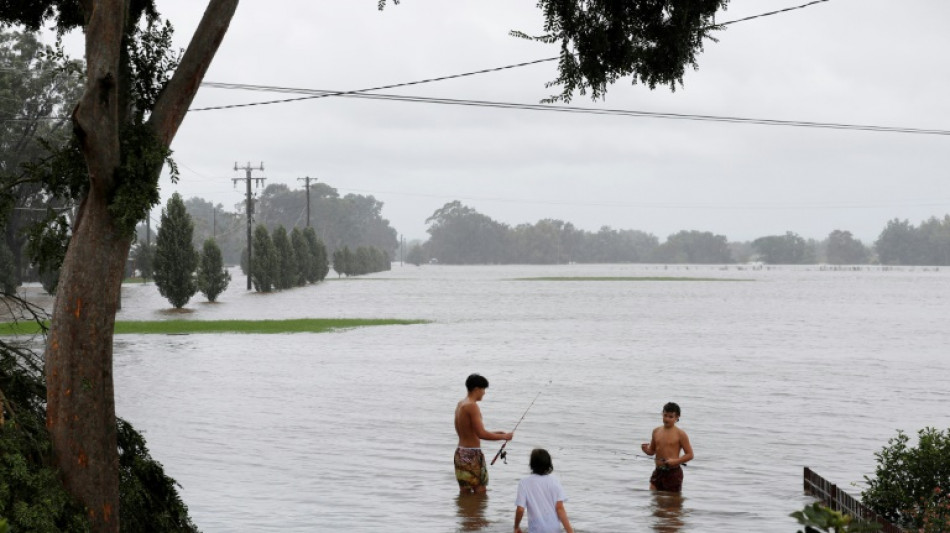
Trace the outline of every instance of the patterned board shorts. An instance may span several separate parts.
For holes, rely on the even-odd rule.
[[[455,473],[460,489],[468,488],[474,490],[480,487],[487,487],[488,481],[488,470],[485,463],[485,457],[480,448],[460,448],[456,449],[454,457]]]
[[[658,490],[662,491],[677,492],[681,492],[683,480],[683,471],[681,466],[673,467],[657,467],[654,471],[650,479],[650,483]]]

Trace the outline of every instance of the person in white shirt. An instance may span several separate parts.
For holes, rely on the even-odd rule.
[[[575,533],[563,505],[567,498],[560,482],[553,474],[553,466],[550,454],[545,449],[534,449],[531,454],[529,463],[532,474],[520,480],[517,491],[514,533],[523,533],[520,525],[526,510],[528,518],[528,533],[558,533],[562,531],[561,526],[566,533]]]

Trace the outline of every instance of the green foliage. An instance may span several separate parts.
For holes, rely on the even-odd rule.
[[[703,40],[712,39],[711,32],[718,29],[714,22],[716,12],[727,7],[728,0],[641,0],[634,2],[627,0],[539,0],[538,5],[545,17],[544,34],[534,37],[513,30],[513,35],[546,43],[560,43],[559,76],[547,86],[562,86],[562,94],[553,96],[547,101],[570,101],[575,91],[583,95],[589,90],[593,99],[604,97],[608,85],[623,77],[631,76],[633,83],[641,82],[652,89],[659,85],[667,85],[673,90],[682,82],[687,65],[697,69],[696,55],[703,50]]]
[[[408,263],[418,266],[426,261],[425,254],[423,247],[419,244],[414,244],[409,250],[405,258]]]
[[[867,262],[869,257],[869,250],[862,244],[860,240],[855,239],[849,231],[835,230],[828,235],[827,244],[826,256],[828,264],[843,265],[848,265],[863,264]]]
[[[154,262],[156,250],[156,245],[143,242],[139,242],[131,251],[134,267],[139,270],[140,276],[145,280],[154,278]]]
[[[333,270],[337,273],[338,277],[348,272],[348,256],[351,255],[348,248],[344,247],[344,248],[335,250],[332,256],[332,264]]]
[[[25,275],[29,261],[39,266],[40,276],[50,293],[63,255],[56,248],[65,249],[66,232],[60,245],[50,246],[52,241],[46,241],[40,246],[25,246],[47,230],[50,238],[64,208],[71,202],[65,192],[84,190],[67,175],[73,172],[84,177],[85,169],[80,156],[78,164],[73,165],[69,144],[68,111],[80,94],[82,87],[82,64],[67,58],[58,42],[55,48],[42,44],[35,34],[10,30],[0,27],[0,99],[0,117],[18,119],[0,122],[0,227],[7,245],[14,253],[13,268],[16,275]],[[54,251],[50,257],[36,257],[37,250]]]
[[[279,272],[279,257],[270,235],[265,226],[259,225],[254,230],[253,239],[251,272],[252,282],[257,292],[270,292],[275,289]]]
[[[68,223],[64,216],[58,215],[48,223],[34,225],[31,229],[31,236],[28,242],[28,250],[38,270],[43,288],[50,294],[54,294],[58,281],[60,267],[64,261],[70,235]]]
[[[788,265],[814,263],[816,258],[814,248],[802,237],[792,232],[786,232],[786,235],[761,237],[753,241],[752,245],[754,249],[764,263]]]
[[[945,533],[950,531],[950,495],[941,487],[936,487],[924,507],[922,525],[922,533]]]
[[[227,287],[231,279],[230,273],[224,267],[221,251],[213,239],[209,239],[203,244],[203,249],[197,271],[197,287],[205,296],[210,302],[215,302],[217,298]]]
[[[89,528],[84,510],[70,498],[52,465],[50,438],[45,426],[45,387],[40,356],[25,348],[0,341],[0,513],[10,530],[18,532],[87,532]],[[196,531],[178,494],[175,481],[165,475],[161,465],[149,455],[144,439],[127,423],[117,418],[120,479],[120,527],[122,531],[150,532],[167,531]],[[22,324],[38,326],[38,322],[30,321]]]
[[[793,512],[789,515],[796,519],[798,523],[809,528],[817,528],[823,531],[839,533],[864,533],[878,531],[882,528],[879,524],[854,518],[839,511],[835,511],[818,503],[807,506],[802,510]]]
[[[950,215],[946,215],[941,219],[934,216],[915,227],[906,220],[895,219],[888,222],[886,226],[875,243],[875,247],[881,264],[890,265],[938,265],[943,266],[950,265]]]
[[[152,207],[159,204],[160,200],[158,182],[163,164],[169,162],[173,182],[177,180],[178,173],[176,164],[170,159],[171,151],[162,144],[152,127],[146,124],[131,124],[126,126],[120,136],[121,148],[121,163],[115,174],[115,187],[109,206],[109,210],[119,231],[130,238],[134,235],[137,224],[147,216]]]
[[[295,286],[298,273],[297,268],[295,252],[286,230],[283,226],[279,226],[272,231],[272,240],[278,261],[278,266],[275,284],[276,288],[280,290],[288,289]]]
[[[184,204],[179,194],[175,193],[169,200],[166,207],[162,212],[160,229],[157,235],[154,261],[155,273],[155,282],[161,294],[176,308],[184,306],[197,291],[197,287],[194,275],[198,261],[198,254],[192,246],[193,224],[185,209]]]
[[[143,437],[128,423],[119,418],[117,427],[119,448],[120,478],[120,520],[121,530],[145,533],[182,532],[198,532],[188,515],[187,507],[178,494],[175,481],[165,475],[162,465],[153,459],[150,455]]]
[[[340,197],[336,189],[326,184],[317,183],[310,186],[310,205],[313,225],[328,247],[334,249],[350,246],[374,246],[391,252],[398,246],[396,232],[382,216],[383,203],[370,196],[350,194]],[[293,228],[300,220],[300,215],[307,209],[307,189],[290,190],[286,185],[276,183],[267,186],[260,196],[258,222],[272,229],[282,224],[285,228]]]
[[[302,286],[306,284],[311,272],[316,270],[315,258],[311,251],[306,239],[300,229],[295,227],[291,232],[290,238],[296,270],[294,274],[294,285],[298,286]]]
[[[729,247],[727,238],[723,235],[715,235],[711,232],[689,231],[681,231],[668,237],[666,242],[659,246],[654,253],[657,262],[664,263],[713,264],[725,264],[734,262]]]
[[[17,274],[14,263],[13,254],[9,249],[5,241],[0,240],[0,292],[11,294],[15,294],[16,290],[20,283]]]
[[[929,507],[939,508],[940,501],[930,503],[935,494],[939,495],[950,486],[950,430],[940,431],[933,428],[924,428],[918,432],[918,445],[914,447],[909,446],[910,437],[900,430],[879,453],[875,453],[877,465],[874,477],[864,477],[868,487],[862,492],[863,503],[890,521],[904,528],[923,528],[924,517]]]
[[[132,100],[137,103],[133,111],[136,115],[133,119],[133,123],[142,123],[145,119],[146,114],[153,110],[160,93],[180,63],[183,50],[173,51],[172,44],[174,30],[170,22],[162,23],[156,12],[146,15],[142,24],[135,26],[131,31],[127,43],[130,71]]]
[[[303,236],[306,241],[312,259],[307,271],[307,281],[311,283],[324,280],[329,272],[330,264],[326,247],[322,241],[317,237],[314,229],[310,227],[303,229]]]

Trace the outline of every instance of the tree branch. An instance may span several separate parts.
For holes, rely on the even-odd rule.
[[[238,4],[238,0],[210,0],[208,6],[176,71],[160,95],[148,122],[154,129],[164,146],[169,146],[181,124],[211,62],[223,40]]]
[[[119,163],[118,122],[118,67],[128,9],[128,0],[83,0],[85,21],[87,78],[84,92],[73,112],[74,127],[82,145],[93,188],[100,187],[104,190],[109,190],[113,183],[113,170]]]

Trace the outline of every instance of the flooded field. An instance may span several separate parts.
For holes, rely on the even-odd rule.
[[[145,433],[152,453],[182,485],[182,494],[198,527],[207,532],[254,531],[511,531],[517,480],[527,474],[530,449],[546,447],[568,495],[567,509],[578,532],[658,531],[673,532],[796,531],[788,514],[810,501],[801,494],[804,465],[857,495],[875,464],[874,455],[899,428],[912,433],[925,426],[950,427],[950,330],[950,272],[917,270],[823,271],[815,268],[759,270],[624,265],[465,267],[394,265],[394,271],[267,295],[247,293],[240,273],[217,305],[192,301],[188,314],[171,313],[153,285],[126,286],[119,320],[334,317],[431,319],[431,324],[361,328],[328,334],[117,336],[115,355],[118,413]],[[452,467],[454,404],[465,395],[464,378],[479,371],[492,382],[481,408],[489,430],[511,430],[534,397],[541,393],[508,446],[508,464],[493,465],[487,499],[459,498]],[[653,463],[634,457],[659,421],[662,404],[678,401],[697,457],[686,469],[683,499],[656,496],[647,489]],[[753,281],[517,281],[537,276],[673,276],[742,279]],[[486,454],[495,455],[497,443],[486,443]]]

